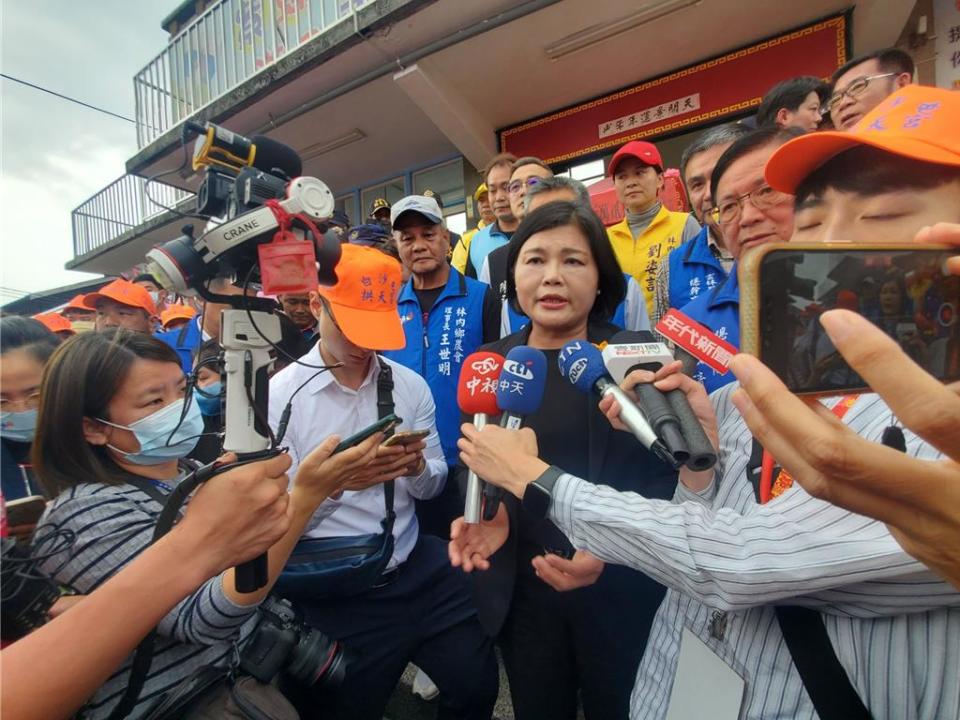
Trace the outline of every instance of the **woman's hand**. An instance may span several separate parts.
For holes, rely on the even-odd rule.
[[[572,559],[563,558],[555,554],[548,554],[536,557],[531,561],[538,577],[555,590],[563,592],[589,586],[595,583],[599,578],[606,564],[587,551],[577,550]]]
[[[517,430],[507,430],[490,424],[479,430],[471,423],[466,423],[461,426],[462,436],[458,443],[461,461],[487,482],[502,488],[521,498],[526,486],[538,478],[549,466],[538,458],[536,434],[528,428]]]
[[[850,510],[885,522],[905,550],[960,587],[960,401],[956,389],[945,386],[911,361],[891,338],[857,313],[833,309],[821,315],[821,324],[846,360],[886,402],[899,420],[948,457],[937,462],[921,460],[858,436],[815,400],[796,398],[773,373],[753,357],[738,354],[730,365],[742,385],[732,398],[755,436],[808,492]]]
[[[292,465],[289,455],[281,454],[272,458],[239,466],[213,476],[196,491],[186,508],[184,519],[173,528],[169,535],[182,545],[183,552],[192,557],[199,555],[206,556],[207,569],[203,579],[211,577],[226,569],[259,556],[286,534],[291,524],[289,504],[287,469]],[[217,460],[223,465],[236,461],[236,455],[228,453]]]
[[[335,435],[329,437],[312,451],[299,465],[294,482],[294,494],[304,499],[304,508],[310,515],[327,498],[337,494],[362,478],[364,473],[377,457],[379,445],[383,438],[383,433],[377,433],[357,445],[334,455],[333,452],[340,441],[339,437]]]
[[[473,524],[467,524],[462,516],[451,523],[451,538],[448,548],[448,554],[453,567],[461,567],[466,572],[489,569],[490,565],[488,560],[506,541],[509,535],[509,519],[504,505],[501,503],[495,516],[492,521]]]

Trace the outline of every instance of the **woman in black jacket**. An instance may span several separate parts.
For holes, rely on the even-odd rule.
[[[465,568],[485,570],[476,574],[476,595],[480,616],[488,632],[499,636],[517,720],[575,718],[579,694],[587,720],[627,718],[630,694],[652,621],[665,588],[639,572],[604,564],[588,553],[574,550],[564,535],[549,521],[536,521],[524,514],[513,496],[506,496],[496,518],[489,524],[464,526],[462,517],[454,522],[450,557]],[[678,475],[627,434],[613,431],[592,397],[579,392],[558,372],[557,355],[566,342],[579,339],[602,344],[620,330],[607,321],[625,294],[625,280],[600,221],[589,207],[554,201],[529,214],[509,243],[507,297],[531,322],[523,330],[482,348],[504,355],[519,344],[534,347],[546,354],[548,371],[543,402],[538,412],[524,421],[537,435],[541,459],[620,490],[632,490],[647,497],[668,499],[673,496]],[[468,534],[482,534],[492,554],[488,560],[459,557]]]

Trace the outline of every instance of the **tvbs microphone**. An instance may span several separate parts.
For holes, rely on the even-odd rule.
[[[543,353],[536,349],[525,346],[518,346],[509,351],[504,361],[496,394],[497,404],[501,413],[500,426],[512,430],[517,430],[521,427],[524,417],[537,411],[541,405],[546,383],[546,359]],[[496,514],[503,491],[489,484],[484,489],[484,509],[483,516],[485,520],[492,520]]]
[[[462,365],[458,383],[457,398],[459,409],[466,414],[473,415],[473,423],[479,430],[485,426],[489,415],[495,415],[499,412],[496,395],[497,387],[504,359],[501,355],[491,352],[476,352],[466,357]],[[464,517],[466,523],[475,524],[480,522],[482,497],[482,486],[481,481],[473,470],[469,470],[467,475]]]
[[[684,392],[678,388],[664,394],[652,384],[644,383],[635,387],[641,405],[648,419],[673,455],[676,461],[695,471],[707,470],[715,465],[717,459],[715,451],[690,405]],[[655,372],[675,359],[665,344],[657,341],[653,333],[646,331],[622,331],[614,336],[602,353],[607,368],[614,380],[620,382],[633,370],[639,369]]]
[[[579,390],[585,393],[594,393],[602,397],[613,396],[621,407],[620,419],[643,445],[671,467],[679,467],[674,457],[659,439],[642,412],[627,394],[623,392],[610,376],[605,368],[601,351],[588,341],[569,341],[559,353],[558,362],[561,374]]]

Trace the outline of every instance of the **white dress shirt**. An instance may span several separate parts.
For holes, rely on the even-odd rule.
[[[817,717],[785,644],[772,605],[785,604],[813,607],[822,614],[830,641],[856,690],[876,720],[942,719],[960,717],[960,594],[903,551],[883,524],[809,496],[798,484],[766,505],[758,505],[746,473],[753,437],[729,398],[737,383],[711,394],[717,411],[720,442],[719,481],[697,495],[679,484],[674,503],[621,493],[564,474],[556,483],[550,516],[577,548],[589,550],[603,560],[639,569],[670,587],[655,619],[631,698],[631,718],[654,720],[665,718],[676,672],[684,626],[743,678],[746,686],[740,718],[756,719]],[[848,411],[843,421],[861,436],[876,442],[892,420],[890,411],[877,395],[863,395]],[[928,460],[940,456],[933,448],[906,430],[908,453]],[[726,612],[726,631],[714,633],[717,616]]]
[[[275,433],[283,410],[294,392],[303,384],[308,383],[294,398],[289,423],[282,445],[288,447],[293,462],[288,474],[292,481],[301,460],[334,432],[344,439],[377,421],[377,380],[380,371],[379,364],[372,357],[370,370],[358,390],[343,387],[329,371],[310,379],[318,370],[294,363],[275,375],[270,381],[269,422]],[[393,372],[395,413],[404,420],[397,430],[430,429],[423,455],[427,465],[418,477],[399,477],[395,482],[394,506],[396,517],[393,533],[395,541],[394,552],[388,569],[406,561],[418,538],[418,527],[413,499],[429,499],[441,493],[446,479],[447,469],[435,424],[435,406],[428,385],[418,374],[388,359],[384,359]],[[306,531],[308,537],[351,536],[382,532],[381,522],[385,519],[384,488],[380,484],[362,491],[344,491],[339,499],[328,499],[318,509]],[[318,343],[301,359],[310,365],[323,365]]]

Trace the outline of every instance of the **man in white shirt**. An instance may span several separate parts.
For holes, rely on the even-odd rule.
[[[301,717],[348,718],[381,718],[386,702],[409,661],[424,669],[440,688],[441,718],[489,718],[497,693],[497,672],[491,644],[481,630],[464,577],[450,567],[442,539],[419,534],[413,501],[432,498],[441,492],[448,473],[434,421],[434,401],[424,379],[398,363],[378,357],[375,351],[402,348],[404,336],[397,311],[397,298],[402,284],[400,266],[393,258],[373,248],[344,244],[336,285],[311,294],[311,309],[318,320],[320,340],[308,354],[273,377],[270,389],[270,424],[276,430],[286,405],[293,400],[285,441],[295,466],[331,433],[346,437],[378,421],[378,380],[384,366],[392,371],[394,412],[403,420],[397,430],[429,430],[426,440],[382,448],[375,460],[348,484],[340,497],[322,504],[305,536],[319,538],[380,534],[386,513],[384,484],[393,480],[395,521],[393,526],[394,552],[380,581],[366,591],[346,597],[319,598],[303,607],[308,623],[342,642],[351,656],[344,681],[338,688],[314,687],[299,702]],[[318,374],[320,366],[338,365],[335,369]]]

